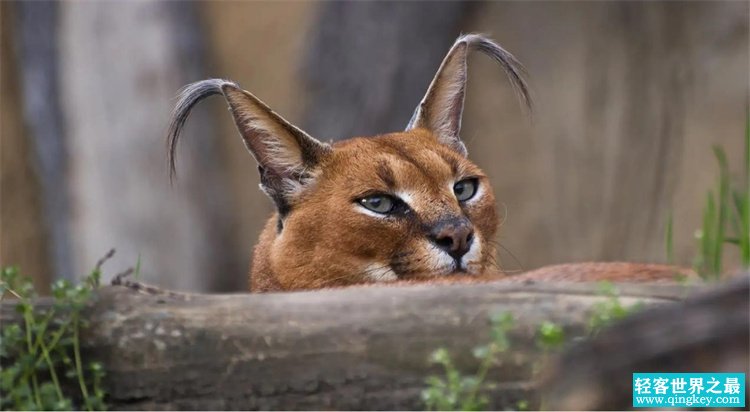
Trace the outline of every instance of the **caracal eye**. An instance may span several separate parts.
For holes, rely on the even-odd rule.
[[[384,214],[390,213],[393,209],[396,202],[391,196],[385,195],[373,195],[358,200],[358,203],[367,209],[377,213]]]
[[[477,190],[478,183],[477,179],[473,178],[469,178],[460,181],[454,184],[453,190],[456,197],[460,202],[466,201],[472,198],[475,194]]]

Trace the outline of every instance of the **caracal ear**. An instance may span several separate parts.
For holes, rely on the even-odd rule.
[[[300,192],[312,177],[310,173],[325,155],[333,150],[330,145],[320,142],[284,119],[251,93],[243,90],[234,82],[217,79],[210,79],[191,84],[182,91],[173,115],[169,130],[168,138],[170,166],[174,174],[174,155],[179,134],[191,110],[198,102],[211,95],[223,94],[228,103],[236,125],[245,144],[258,163],[261,177],[261,188],[272,198],[282,218],[289,211],[291,198]]]
[[[466,157],[467,152],[465,146],[459,137],[465,94],[467,75],[467,56],[470,50],[477,50],[491,57],[504,68],[517,94],[527,108],[531,110],[531,100],[526,82],[523,76],[524,71],[522,66],[514,56],[486,37],[474,34],[459,36],[440,66],[425,95],[416,109],[406,129],[423,128],[430,130],[440,141]]]

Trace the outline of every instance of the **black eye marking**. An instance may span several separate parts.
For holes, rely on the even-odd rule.
[[[456,197],[460,202],[464,202],[469,200],[476,194],[478,186],[478,178],[468,178],[460,181],[454,184],[453,189],[454,193]]]

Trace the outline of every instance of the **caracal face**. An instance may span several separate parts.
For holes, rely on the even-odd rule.
[[[346,140],[333,146],[332,152],[323,159],[315,172],[314,183],[295,200],[271,246],[270,266],[282,284],[295,288],[320,287],[456,274],[464,275],[479,274],[494,266],[495,249],[493,242],[498,223],[494,196],[487,178],[478,167],[460,154],[442,144],[428,130],[416,129],[409,132]]]
[[[468,158],[467,150],[459,137],[467,74],[466,60],[469,50],[479,50],[501,64],[522,100],[530,107],[530,100],[520,65],[512,55],[487,38],[477,35],[466,35],[458,38],[441,64],[424,97],[417,107],[405,131],[369,137],[357,137],[330,144],[314,138],[281,117],[256,97],[230,81],[214,79],[194,83],[184,89],[173,115],[169,133],[170,163],[174,172],[174,155],[180,131],[193,107],[207,96],[222,94],[226,100],[241,137],[258,164],[262,189],[274,203],[277,211],[269,220],[254,251],[250,279],[251,291],[297,290],[409,279],[454,276],[476,276],[496,269],[494,240],[499,222],[494,197],[486,175]]]

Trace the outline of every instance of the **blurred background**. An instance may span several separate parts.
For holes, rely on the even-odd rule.
[[[270,201],[259,191],[256,164],[246,151],[220,97],[198,106],[188,123],[177,160],[178,178],[170,187],[166,163],[165,132],[176,93],[184,84],[211,77],[231,78],[312,135],[325,140],[403,130],[447,50],[459,33],[486,33],[518,57],[528,70],[537,106],[532,118],[524,115],[501,69],[484,56],[474,55],[469,62],[469,81],[462,133],[472,159],[489,174],[506,217],[500,231],[501,263],[510,272],[554,263],[593,260],[665,261],[664,227],[670,212],[674,218],[675,261],[690,265],[706,193],[719,175],[710,145],[724,145],[734,174],[743,162],[743,137],[748,103],[748,1],[632,2],[264,2],[260,1],[2,2],[1,53],[0,264],[17,264],[43,288],[53,279],[82,277],[112,247],[118,254],[104,267],[110,275],[140,262],[141,279],[164,287],[196,291],[242,291],[246,286],[252,246],[272,209]]]

